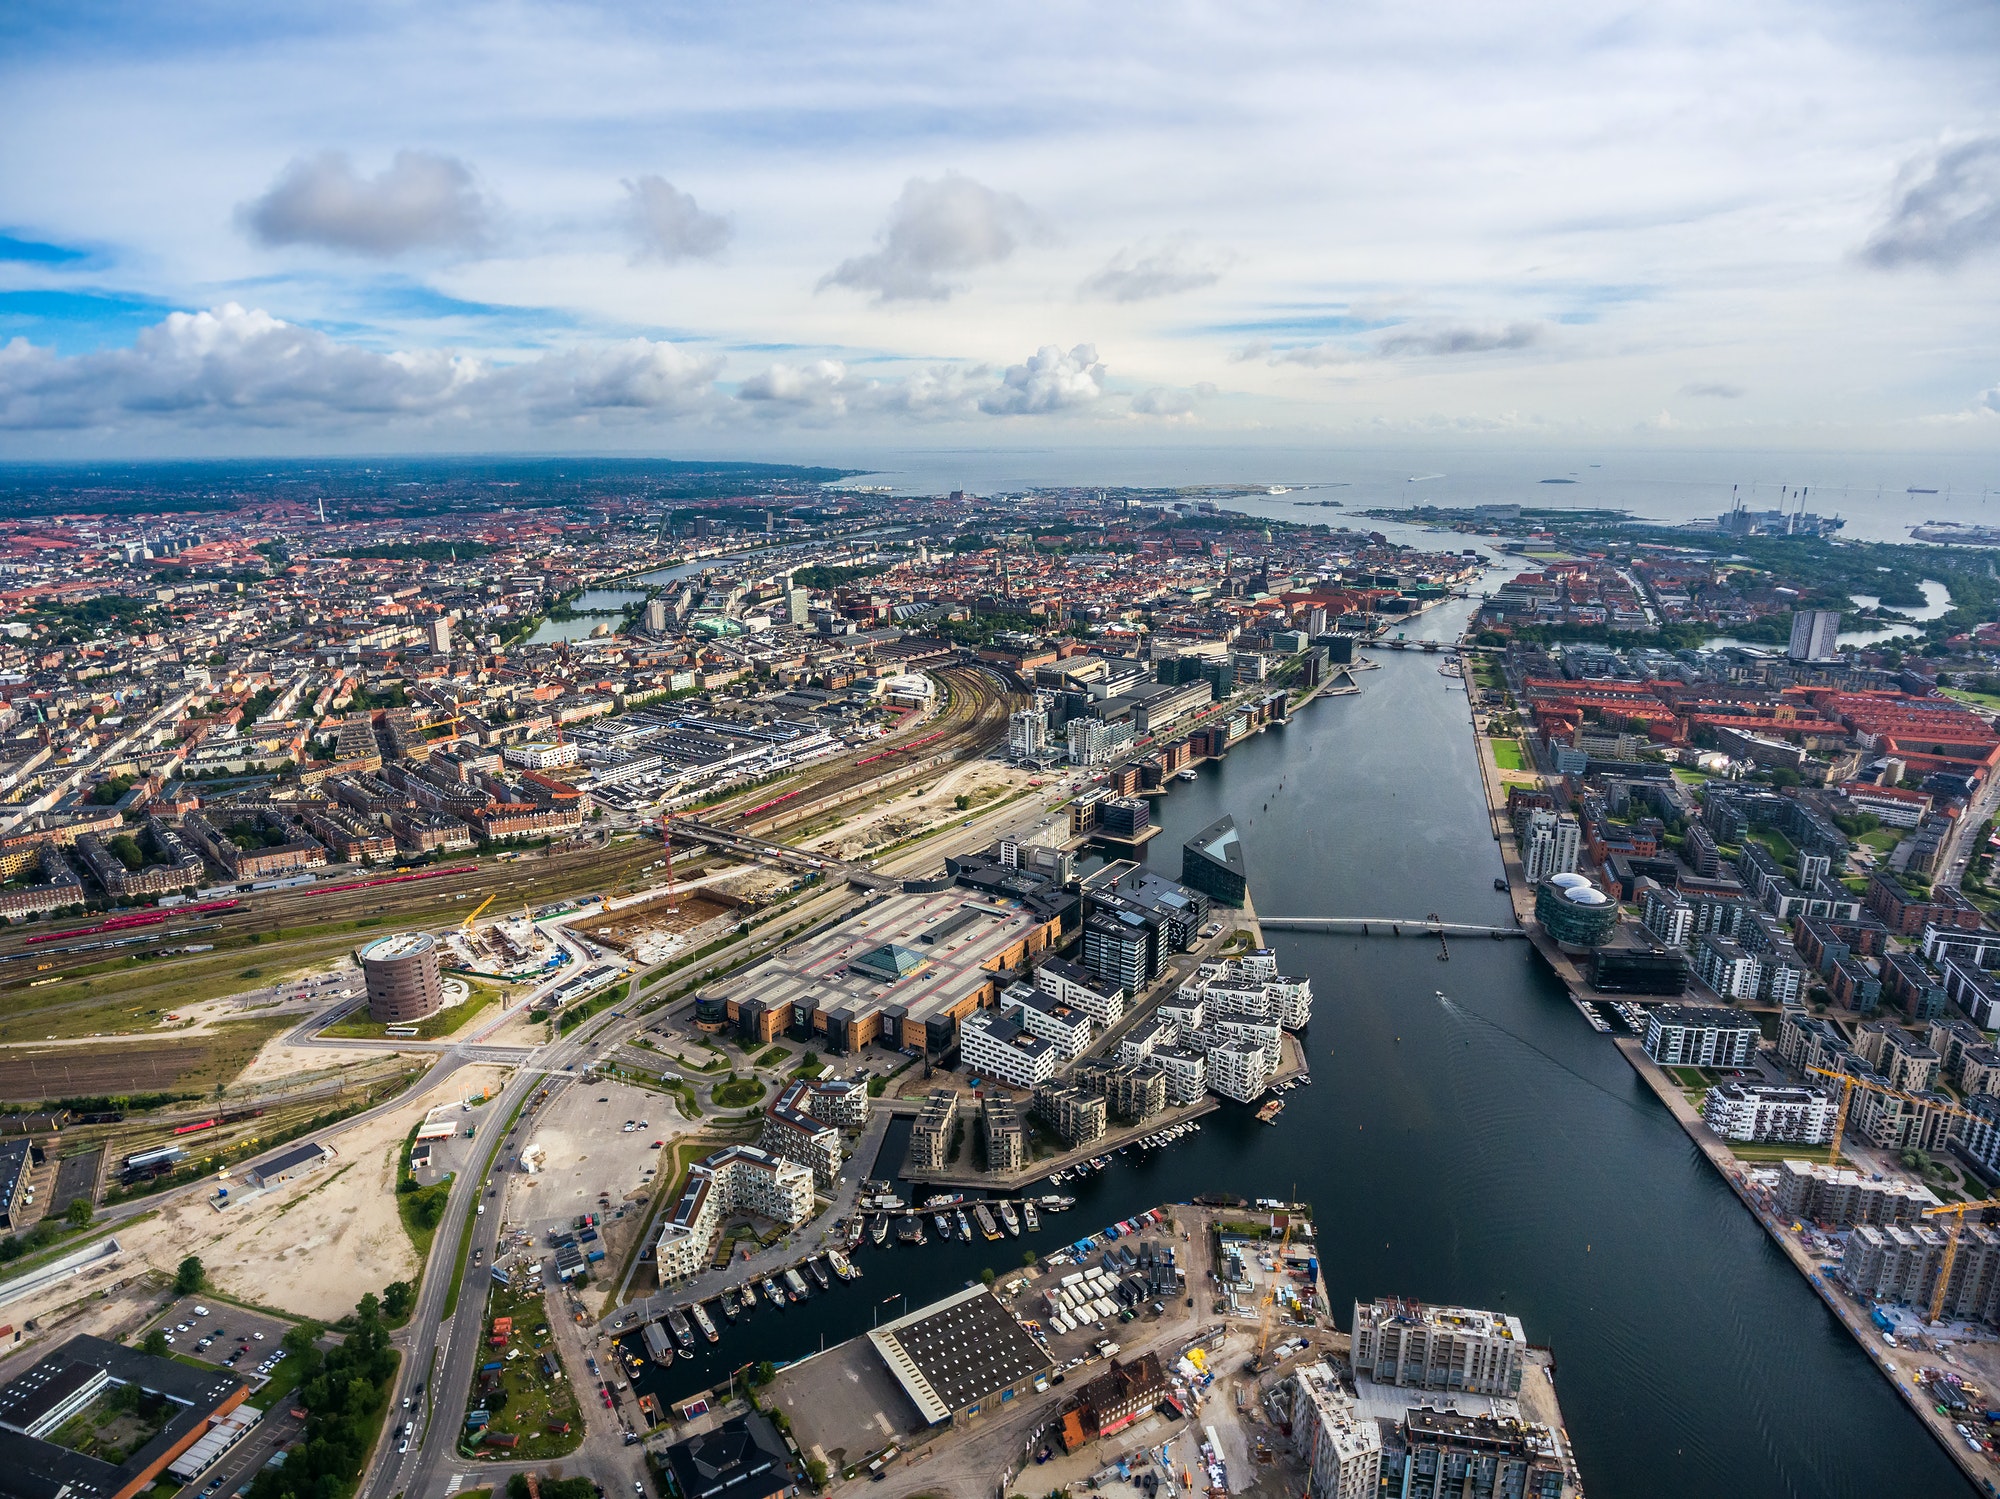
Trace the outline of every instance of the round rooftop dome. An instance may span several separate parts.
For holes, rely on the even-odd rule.
[[[1579,887],[1588,887],[1589,882],[1585,876],[1572,872],[1558,873],[1549,882],[1563,889],[1573,889]]]
[[[1608,895],[1584,883],[1564,888],[1565,899],[1574,904],[1590,906],[1600,906],[1608,903]]]

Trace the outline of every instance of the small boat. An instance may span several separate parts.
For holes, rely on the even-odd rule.
[[[831,1280],[824,1261],[813,1255],[806,1262],[807,1270],[822,1291],[830,1288]]]
[[[1074,1198],[1051,1193],[1041,1196],[1038,1200],[1042,1210],[1052,1212],[1062,1211],[1074,1205]]]
[[[965,1210],[961,1207],[955,1212],[955,1226],[958,1237],[965,1242],[971,1242],[973,1233],[971,1224],[967,1217]]]
[[[826,1256],[836,1275],[845,1281],[859,1278],[861,1273],[840,1249],[829,1249]]]
[[[847,1223],[845,1230],[845,1249],[852,1250],[858,1246],[867,1229],[863,1216],[857,1213]]]
[[[775,1307],[783,1308],[786,1304],[786,1298],[775,1279],[767,1276],[763,1281],[761,1288],[766,1299]]]
[[[1002,1236],[986,1204],[982,1202],[974,1206],[974,1217],[984,1238],[990,1241],[1000,1239]]]
[[[945,1212],[938,1212],[932,1218],[940,1239],[947,1239],[951,1238],[951,1221]]]
[[[888,1219],[886,1215],[877,1215],[871,1220],[870,1229],[870,1236],[873,1244],[880,1247],[886,1244],[888,1232]]]
[[[1272,1099],[1263,1104],[1256,1112],[1256,1116],[1260,1122],[1267,1124],[1273,1124],[1278,1116],[1283,1110],[1285,1106],[1283,1099]]]
[[[684,1310],[677,1307],[669,1310],[667,1320],[675,1340],[683,1350],[693,1348],[693,1331]]]
[[[756,1304],[757,1294],[754,1282],[746,1281],[739,1289],[740,1305],[746,1311]]]
[[[964,1201],[964,1194],[960,1193],[945,1194],[941,1193],[928,1196],[924,1201],[923,1206],[927,1208],[936,1208],[956,1206]]]
[[[725,1289],[719,1300],[719,1306],[726,1320],[733,1324],[738,1315],[736,1297],[733,1289]]]
[[[912,1213],[901,1217],[897,1226],[897,1235],[899,1243],[921,1245],[927,1242],[920,1215]]]
[[[691,1304],[690,1310],[696,1325],[706,1340],[711,1343],[718,1342],[718,1334],[713,1322],[700,1302]]]
[[[784,1271],[783,1278],[786,1292],[794,1303],[806,1300],[810,1293],[805,1281],[794,1266]]]
[[[1177,774],[1177,779],[1186,782],[1192,782],[1198,779],[1196,771],[1191,768],[1184,768]]]
[[[1504,893],[1508,891],[1508,882],[1505,877],[1495,877],[1493,881],[1493,887],[1496,892]]]
[[[1040,1221],[1037,1209],[1033,1201],[1024,1199],[1021,1205],[1022,1218],[1027,1232],[1032,1233],[1038,1232],[1040,1228]]]

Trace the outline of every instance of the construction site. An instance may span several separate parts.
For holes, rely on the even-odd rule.
[[[527,907],[480,925],[478,917],[499,898],[490,894],[444,941],[453,965],[475,976],[513,982],[537,977],[567,961],[566,949],[539,926]]]

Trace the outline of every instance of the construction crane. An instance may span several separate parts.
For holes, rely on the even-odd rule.
[[[1828,1161],[1829,1166],[1838,1166],[1840,1146],[1853,1096],[1857,1089],[1903,1099],[1942,1113],[1970,1120],[1978,1120],[1982,1117],[1938,1099],[1922,1098],[1904,1091],[1857,1077],[1852,1074],[1813,1066],[1808,1071],[1840,1082],[1844,1085],[1832,1133]]]
[[[1284,1272],[1284,1257],[1296,1218],[1289,1215],[1281,1238],[1276,1258],[1277,1263],[1273,1273],[1270,1286],[1261,1302],[1258,1338],[1253,1362],[1261,1367],[1271,1330],[1279,1284],[1279,1278]]]
[[[461,934],[469,938],[475,921],[482,912],[497,899],[497,892],[488,897],[477,907],[464,918],[460,928]]]
[[[1948,1231],[1946,1245],[1928,1308],[1928,1322],[1936,1325],[1941,1319],[1966,1213],[2000,1207],[2000,1198],[1981,1201],[1944,1205],[1923,1209],[1923,1217],[1951,1216],[1953,1220]]]

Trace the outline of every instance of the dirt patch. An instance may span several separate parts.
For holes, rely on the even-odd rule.
[[[669,938],[689,932],[712,920],[730,915],[732,906],[697,894],[670,901],[664,897],[628,907],[604,916],[587,918],[574,925],[579,934],[626,952],[645,939],[657,944]]]
[[[400,1145],[427,1108],[487,1086],[498,1088],[507,1074],[505,1068],[483,1067],[454,1071],[440,1087],[412,1097],[385,1116],[322,1136],[336,1151],[336,1159],[320,1171],[268,1193],[254,1194],[225,1212],[216,1212],[205,1191],[164,1206],[159,1217],[119,1237],[132,1254],[169,1273],[185,1254],[198,1254],[219,1291],[298,1315],[331,1320],[350,1312],[362,1294],[400,1279],[414,1279],[420,1266],[396,1211],[395,1188]]]
[[[199,1092],[234,1080],[274,1032],[288,1023],[278,1019],[254,1019],[223,1024],[202,1035],[0,1050],[0,1102],[29,1102],[62,1097],[164,1091]]]

